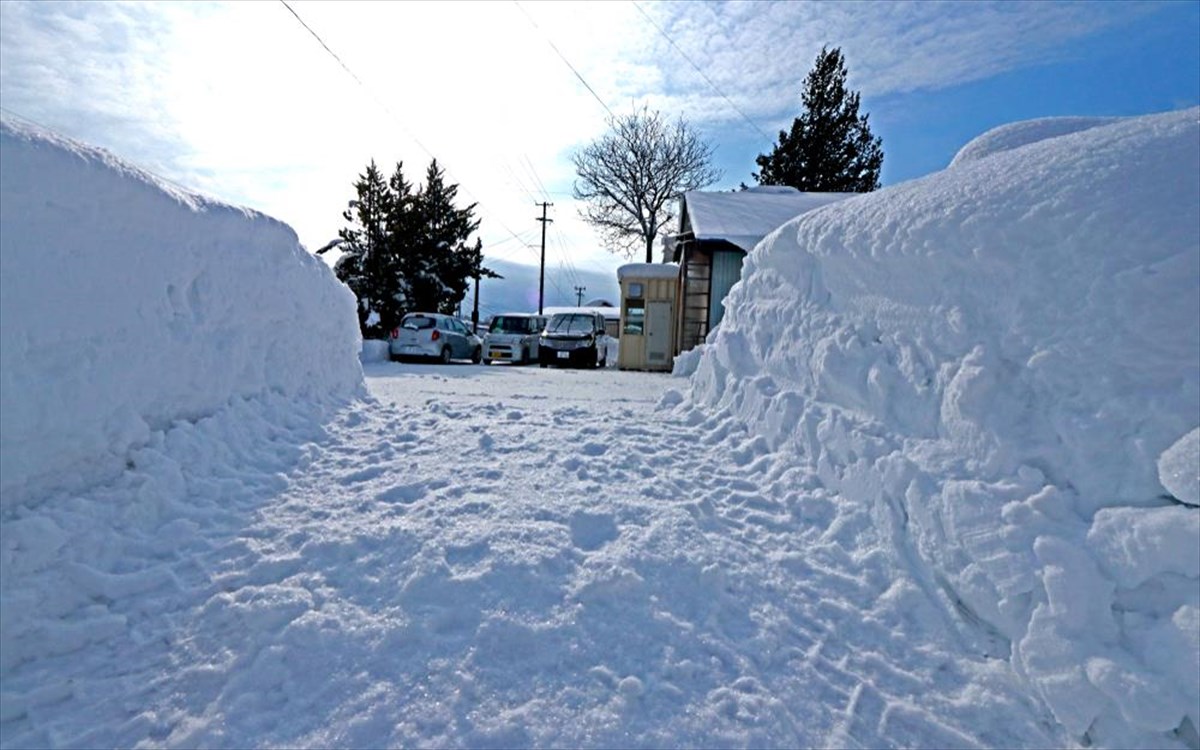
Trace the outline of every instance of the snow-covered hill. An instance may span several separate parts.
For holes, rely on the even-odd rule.
[[[3,479],[0,489],[0,746],[259,746],[1200,747],[1200,251],[1200,110],[1080,126],[1031,122],[983,136],[943,173],[817,210],[780,229],[751,253],[722,325],[704,349],[680,360],[690,380],[645,373],[368,363],[364,385],[352,297],[282,224],[165,186],[112,156],[9,122],[0,130]]]

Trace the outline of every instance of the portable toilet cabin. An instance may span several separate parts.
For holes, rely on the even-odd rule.
[[[631,370],[672,370],[675,345],[675,312],[679,267],[676,263],[637,263],[624,265],[616,269],[621,292],[620,322],[621,334],[619,341],[618,368]]]

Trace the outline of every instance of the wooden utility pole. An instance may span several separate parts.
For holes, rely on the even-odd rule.
[[[545,265],[545,250],[546,224],[554,220],[546,218],[546,212],[548,207],[554,205],[547,202],[534,205],[541,205],[543,213],[541,217],[535,219],[542,223],[541,242],[541,256],[539,282],[539,300],[538,315],[543,314],[544,306],[544,287]]]
[[[587,288],[584,286],[576,286],[574,288],[577,295],[577,306],[582,306],[582,299],[583,293]]]
[[[474,276],[474,301],[472,315],[472,331],[478,334],[479,314],[479,286],[481,277],[499,279],[503,279],[504,277],[486,268],[481,268],[480,273]]]

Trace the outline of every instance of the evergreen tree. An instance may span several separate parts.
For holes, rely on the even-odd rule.
[[[335,266],[335,273],[355,294],[359,302],[358,311],[361,329],[365,335],[377,336],[384,331],[385,319],[393,306],[386,279],[392,263],[388,249],[388,217],[394,212],[392,196],[373,159],[354,185],[357,196],[343,213],[343,218],[352,225],[339,231],[343,253]]]
[[[755,159],[760,171],[752,175],[761,185],[786,185],[808,192],[869,192],[878,188],[883,156],[881,138],[872,136],[868,123],[869,114],[859,115],[860,94],[846,90],[845,83],[847,74],[840,48],[822,49],[805,81],[801,97],[804,112],[794,120],[790,132],[780,131],[778,142],[770,154],[761,154]]]
[[[419,252],[413,239],[419,234],[419,219],[413,185],[403,176],[403,162],[397,162],[395,170],[387,185],[391,196],[390,211],[385,221],[388,251],[392,259],[389,282],[392,296],[396,303],[395,316],[391,325],[396,324],[406,311],[425,309],[414,303],[410,278],[413,259]]]
[[[453,314],[466,293],[470,279],[481,272],[482,257],[481,242],[472,247],[465,243],[479,226],[479,220],[474,217],[475,204],[459,210],[454,204],[459,186],[446,183],[443,171],[434,158],[428,168],[424,185],[415,198],[419,229],[413,238],[416,250],[407,277],[412,289],[414,303],[421,309]]]
[[[381,337],[397,325],[405,313],[412,311],[454,313],[474,277],[491,273],[482,267],[482,241],[467,245],[467,240],[478,228],[480,221],[473,216],[475,204],[459,210],[454,204],[459,186],[445,183],[444,172],[434,159],[426,175],[426,184],[415,192],[403,173],[403,164],[398,162],[391,178],[385,182],[373,160],[355,184],[356,196],[342,217],[352,225],[339,231],[344,253],[335,266],[335,272],[358,297],[360,324],[364,337]]]

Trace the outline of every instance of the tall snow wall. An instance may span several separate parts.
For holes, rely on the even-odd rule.
[[[894,542],[897,565],[912,565],[983,656],[1008,659],[1062,725],[1083,742],[1126,747],[1195,742],[1200,716],[1200,509],[1196,508],[1200,411],[1200,109],[1122,120],[1030,122],[983,136],[941,173],[825,207],[782,226],[748,255],[741,282],[729,293],[725,318],[693,365],[692,399],[745,422],[780,450],[789,450],[848,502],[868,502]]]
[[[0,321],[0,510],[56,490],[76,488],[114,474],[123,467],[127,452],[176,420],[193,420],[212,414],[234,399],[274,392],[290,396],[322,398],[353,393],[363,385],[354,298],[322,262],[304,251],[291,227],[256,212],[227,205],[167,184],[107,153],[6,118],[0,122]]]

